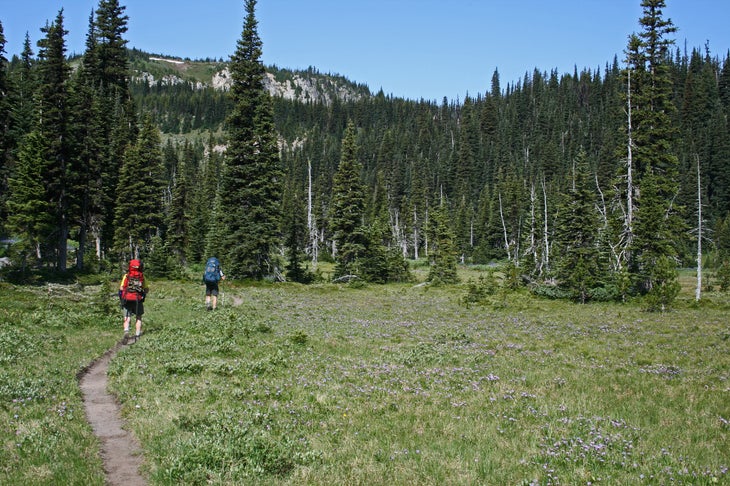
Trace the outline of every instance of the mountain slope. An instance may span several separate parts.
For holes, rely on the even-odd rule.
[[[133,83],[144,83],[151,87],[173,86],[186,84],[194,90],[210,88],[224,91],[229,89],[231,80],[227,62],[203,60],[195,61],[145,53],[137,50],[131,50],[130,57]],[[354,83],[339,75],[322,74],[312,67],[305,71],[294,71],[271,66],[266,68],[267,73],[264,84],[272,96],[281,97],[288,100],[329,104],[335,99],[342,101],[355,101],[371,95],[367,86]]]

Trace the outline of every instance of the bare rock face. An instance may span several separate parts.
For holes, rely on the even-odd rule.
[[[227,68],[223,70],[217,72],[212,76],[211,84],[214,89],[228,91],[230,87],[232,81],[230,76],[230,72]]]
[[[320,73],[296,72],[288,73],[284,80],[277,80],[274,74],[267,72],[263,80],[264,86],[269,92],[273,96],[291,100],[329,104],[335,99],[346,102],[360,99],[363,95],[344,82],[339,82],[339,77],[319,74]],[[199,81],[195,82],[185,80],[183,77],[169,74],[158,80],[151,74],[147,72],[137,72],[135,77],[146,82],[151,85],[159,82],[163,85],[175,85],[189,82],[194,89],[200,89],[211,87],[217,90],[229,91],[232,83],[231,73],[227,67],[213,73],[209,83]],[[151,57],[151,61],[171,63],[180,72],[184,72],[190,63]]]

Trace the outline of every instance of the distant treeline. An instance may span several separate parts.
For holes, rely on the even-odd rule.
[[[467,263],[510,262],[522,279],[545,292],[585,299],[647,293],[672,281],[673,268],[703,263],[717,269],[730,257],[730,55],[721,59],[706,48],[683,51],[673,44],[674,26],[662,17],[663,0],[644,0],[639,32],[630,36],[624,58],[608,61],[602,70],[567,73],[535,71],[503,86],[496,70],[485,93],[440,103],[401,99],[349,84],[358,97],[334,97],[327,101],[272,98],[273,118],[283,176],[280,206],[286,211],[279,230],[279,254],[302,261],[339,258],[335,205],[348,125],[362,194],[357,233],[366,235],[364,247],[376,244],[407,259],[433,258],[448,240],[450,259]],[[25,257],[62,264],[60,237],[66,236],[101,259],[128,253],[130,235],[118,228],[130,225],[120,208],[136,193],[121,184],[124,165],[137,165],[145,175],[145,188],[154,187],[146,212],[157,216],[144,220],[139,249],[170,267],[202,261],[211,245],[211,214],[226,167],[233,99],[229,92],[188,82],[166,83],[130,77],[130,65],[138,72],[150,55],[126,49],[118,21],[123,12],[115,1],[101,1],[91,27],[87,53],[72,63],[59,53],[62,27],[55,23],[46,29],[36,58],[28,40],[23,56],[4,61],[3,148],[3,221],[6,235],[26,242]],[[272,67],[278,81],[290,80],[293,73]],[[212,60],[205,69],[221,69],[228,64]],[[37,191],[38,204],[30,207],[28,191]],[[128,184],[142,183],[140,173],[130,175]],[[63,107],[65,115],[54,118],[53,110]],[[39,187],[31,188],[23,182],[35,179]],[[23,168],[35,160],[41,167]],[[347,80],[335,80],[348,89]],[[35,217],[18,217],[20,211]]]

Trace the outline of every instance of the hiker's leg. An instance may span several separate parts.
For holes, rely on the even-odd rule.
[[[216,310],[218,297],[219,292],[218,285],[216,282],[213,286],[212,284],[211,292],[212,300],[212,309]]]
[[[124,310],[123,333],[122,344],[127,344],[129,337],[129,330],[131,319],[131,313],[127,307],[125,302]]]
[[[131,319],[131,313],[127,310],[125,308],[124,315],[125,315],[123,323],[123,331],[128,334],[130,325]]]
[[[135,336],[138,337],[141,335],[142,319],[144,312],[144,303],[141,301],[137,301],[136,305],[135,318],[136,318],[135,325]],[[135,341],[136,343],[136,338]]]
[[[205,301],[205,305],[207,309],[211,309],[211,286],[207,283],[206,282]]]

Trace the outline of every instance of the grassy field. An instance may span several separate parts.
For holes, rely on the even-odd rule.
[[[691,277],[683,276],[684,290],[671,313],[645,313],[639,303],[582,305],[536,299],[523,292],[498,296],[488,305],[463,305],[469,281],[481,273],[462,269],[463,285],[432,288],[415,285],[362,286],[334,285],[240,285],[225,283],[221,309],[205,313],[201,286],[196,282],[151,282],[143,340],[120,351],[109,367],[110,388],[120,399],[125,417],[145,448],[146,473],[153,484],[426,484],[540,484],[729,484],[730,450],[730,297],[709,293],[701,304],[694,304]],[[76,373],[121,337],[121,317],[106,317],[99,309],[104,292],[95,286],[40,286],[20,288],[0,283],[0,438],[0,484],[104,484],[97,443],[84,419]]]

